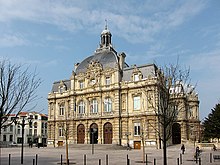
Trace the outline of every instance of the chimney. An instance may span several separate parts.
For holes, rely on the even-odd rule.
[[[126,56],[124,52],[123,52],[119,54],[119,64],[120,70],[123,70],[124,68],[125,58]]]
[[[79,65],[79,63],[75,63],[74,68],[75,72],[76,70]]]

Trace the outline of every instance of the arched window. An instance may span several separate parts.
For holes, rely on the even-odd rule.
[[[17,134],[21,134],[21,126],[19,124],[17,127]]]
[[[112,110],[112,103],[111,98],[107,97],[109,98],[105,98],[104,103],[104,111],[107,112],[111,112]]]
[[[34,128],[37,128],[37,122],[34,123]]]
[[[96,99],[93,99],[90,104],[90,112],[93,113],[98,113],[98,103]]]
[[[78,107],[78,113],[80,114],[84,114],[85,112],[85,105],[84,101],[80,101]]]

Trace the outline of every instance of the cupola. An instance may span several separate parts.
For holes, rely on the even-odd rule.
[[[111,47],[112,47],[111,40],[111,36],[112,36],[110,31],[108,29],[107,24],[107,20],[106,23],[105,28],[102,32],[101,35],[101,39],[100,48]]]

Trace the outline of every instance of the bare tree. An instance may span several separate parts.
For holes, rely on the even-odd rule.
[[[36,89],[38,88],[41,83],[41,81],[37,76],[36,72],[29,72],[29,67],[25,68],[24,66],[16,64],[12,64],[9,60],[5,60],[3,59],[0,63],[0,136],[1,134],[1,128],[4,127],[6,122],[11,114],[13,113],[17,115],[23,110],[31,103],[37,99]]]
[[[158,85],[156,89],[158,91],[154,92],[157,94],[156,102],[158,102],[155,104],[154,100],[148,100],[155,110],[155,111],[157,118],[158,125],[151,124],[151,125],[155,130],[159,137],[159,141],[162,142],[163,150],[163,165],[167,165],[167,143],[170,139],[172,135],[172,127],[174,123],[178,120],[178,116],[182,113],[180,112],[186,110],[182,102],[182,98],[184,98],[186,94],[193,91],[195,89],[190,85],[189,72],[190,74],[190,69],[181,69],[177,62],[176,66],[171,64],[159,70],[158,75]],[[191,91],[188,90],[190,89]]]

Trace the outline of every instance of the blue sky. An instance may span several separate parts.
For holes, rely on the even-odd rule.
[[[40,77],[43,82],[38,90],[39,100],[35,111],[41,111],[47,114],[47,95],[51,90],[53,82],[62,79],[69,79],[75,63],[80,62],[85,58],[93,54],[99,44],[100,38],[100,34],[104,28],[106,18],[108,21],[108,27],[112,34],[112,42],[115,49],[119,52],[125,52],[127,56],[125,61],[130,65],[135,64],[139,65],[151,63],[156,63],[160,66],[171,63],[175,63],[178,57],[180,64],[184,67],[190,67],[191,73],[192,84],[197,84],[196,89],[199,94],[200,104],[200,119],[206,117],[210,111],[220,100],[220,37],[220,0],[158,0],[128,0],[124,1],[112,0],[105,1],[101,0],[33,0],[0,0],[0,58],[9,58],[12,62],[30,65],[32,70],[36,67]]]

